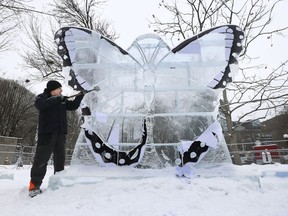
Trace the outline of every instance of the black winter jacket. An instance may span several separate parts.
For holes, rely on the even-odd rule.
[[[76,110],[80,105],[81,100],[83,99],[83,95],[78,96],[77,95],[73,101],[68,100],[62,97],[55,97],[46,92],[46,88],[43,93],[38,95],[36,98],[35,103],[35,107],[39,110],[38,127],[38,134],[42,134],[49,133],[58,132],[60,131],[64,133],[67,133],[67,115],[66,110]]]

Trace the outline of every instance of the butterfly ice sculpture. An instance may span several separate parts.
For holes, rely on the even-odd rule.
[[[205,155],[210,147],[215,148],[222,137],[221,127],[217,120],[219,98],[219,94],[233,78],[238,69],[237,58],[242,48],[241,42],[245,36],[238,26],[230,25],[224,25],[207,30],[186,40],[172,49],[159,37],[154,34],[148,34],[138,37],[126,51],[112,41],[89,29],[73,27],[63,27],[55,33],[55,41],[58,47],[58,52],[63,60],[63,70],[70,86],[77,90],[100,88],[98,92],[91,92],[85,95],[83,109],[84,123],[82,127],[85,131],[84,136],[98,162],[102,164],[137,165],[142,159],[146,146],[154,146],[159,147],[158,156],[162,159],[181,166],[187,163],[197,164]],[[175,146],[180,147],[175,155]],[[171,162],[171,153],[175,156]],[[134,144],[139,140],[139,144]]]

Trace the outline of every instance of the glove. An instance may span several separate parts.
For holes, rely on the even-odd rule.
[[[59,96],[60,100],[62,104],[65,104],[68,97],[66,96],[61,96],[63,95]]]

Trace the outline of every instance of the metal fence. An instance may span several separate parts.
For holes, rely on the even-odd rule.
[[[7,165],[14,164],[18,166],[29,165],[33,163],[33,162],[36,146],[33,146],[25,144],[4,144],[0,143],[0,164]],[[73,150],[71,149],[66,149],[66,165],[70,165],[70,164],[72,157]],[[52,155],[49,164],[53,164]]]
[[[286,140],[268,140],[260,142],[261,141],[243,143],[239,143],[229,144],[230,149],[233,145],[237,145],[237,151],[230,151],[231,157],[233,161],[234,156],[237,154],[239,155],[241,160],[241,164],[249,164],[253,163],[260,164],[277,163],[288,164],[288,141]]]
[[[272,140],[259,143],[255,144],[255,142],[245,143],[237,143],[228,145],[229,148],[234,145],[237,145],[237,151],[230,151],[230,153],[232,160],[237,153],[240,156],[241,164],[248,164],[255,163],[260,164],[277,163],[288,164],[288,140]],[[0,144],[0,163],[5,165],[14,164],[18,166],[27,165],[32,164],[35,152],[36,147],[31,145],[23,144]],[[70,165],[72,157],[73,149],[66,149],[66,165]],[[53,165],[52,155],[49,164]]]

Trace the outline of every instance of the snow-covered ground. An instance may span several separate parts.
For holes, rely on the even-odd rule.
[[[195,216],[288,216],[288,165],[275,164],[271,165],[254,165],[237,166],[230,164],[200,168],[194,170],[195,177],[189,181],[175,177],[175,168],[168,168],[157,170],[122,167],[106,168],[99,167],[81,166],[68,167],[61,173],[53,175],[53,168],[49,167],[45,180],[42,186],[43,194],[30,198],[27,191],[29,182],[30,165],[17,170],[14,165],[6,166],[0,166],[0,216],[47,216],[51,215],[56,216],[73,216],[79,215],[114,216]]]

